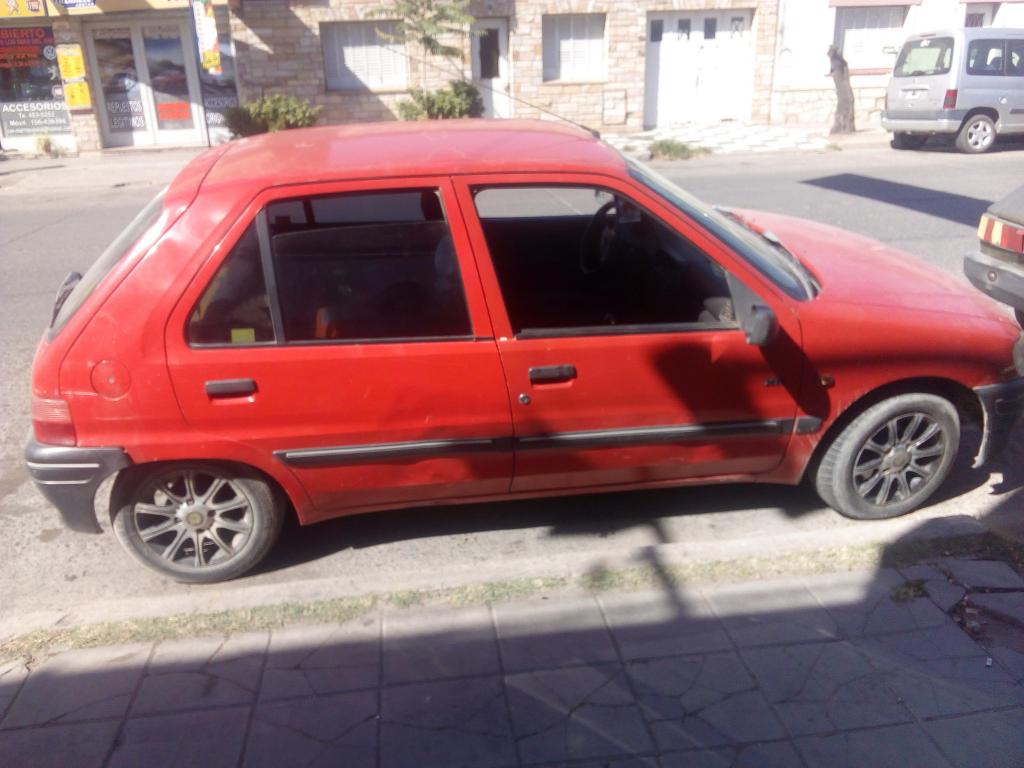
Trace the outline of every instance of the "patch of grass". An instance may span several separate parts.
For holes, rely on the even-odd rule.
[[[612,569],[599,566],[577,575],[537,577],[493,581],[451,588],[407,590],[306,602],[296,602],[204,614],[195,614],[101,623],[64,629],[50,628],[15,637],[0,645],[0,660],[16,658],[31,659],[53,650],[151,642],[169,639],[277,629],[294,624],[340,623],[356,619],[382,606],[403,609],[424,605],[463,606],[505,602],[561,590],[580,589],[593,593],[675,587],[711,582],[757,580],[787,575],[808,575],[881,567],[899,568],[943,557],[967,557],[1002,560],[1019,570],[1024,570],[1024,545],[992,533],[974,535],[915,540],[893,544],[870,544],[730,560],[662,564],[656,561],[632,568]],[[892,590],[892,599],[901,602],[925,595],[923,581],[908,581]]]
[[[916,598],[924,597],[928,597],[928,592],[924,585],[924,581],[919,579],[908,580],[901,584],[893,587],[890,593],[892,600],[897,603],[906,603],[911,601]]]
[[[830,151],[842,151],[842,147],[838,144],[834,142],[829,142],[825,148]]]
[[[650,143],[649,149],[653,160],[684,160],[699,156],[712,154],[710,150],[705,147],[692,145],[673,139],[661,139]]]

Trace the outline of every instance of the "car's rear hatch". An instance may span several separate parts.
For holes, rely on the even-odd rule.
[[[892,118],[906,117],[923,119],[935,116],[939,110],[955,107],[955,98],[947,93],[955,88],[951,78],[955,51],[954,38],[950,36],[923,36],[909,39],[904,45],[899,55],[887,92],[887,115]]]

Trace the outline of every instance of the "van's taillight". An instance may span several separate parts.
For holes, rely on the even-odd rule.
[[[31,403],[31,417],[36,440],[44,444],[72,446],[76,444],[76,435],[69,408],[68,403],[61,399],[42,398],[33,396]]]
[[[955,109],[956,107],[958,93],[957,89],[948,89],[945,94],[943,105],[943,109]]]

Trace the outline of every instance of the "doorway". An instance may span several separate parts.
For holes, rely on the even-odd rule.
[[[504,18],[479,19],[472,25],[471,44],[472,68],[473,84],[478,88],[484,105],[484,117],[508,118],[512,116],[512,101],[510,96],[511,78],[508,51],[509,35],[508,20]]]
[[[190,30],[186,20],[169,19],[158,22],[121,22],[90,27],[87,34],[88,51],[96,89],[100,97],[97,106],[105,147],[206,144],[198,76]]]

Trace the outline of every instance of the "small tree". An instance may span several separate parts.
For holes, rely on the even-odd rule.
[[[837,96],[837,106],[833,125],[829,133],[833,134],[855,133],[855,107],[854,96],[850,82],[849,67],[841,52],[835,45],[831,45],[828,50],[828,54],[830,61],[830,74],[834,80]]]

